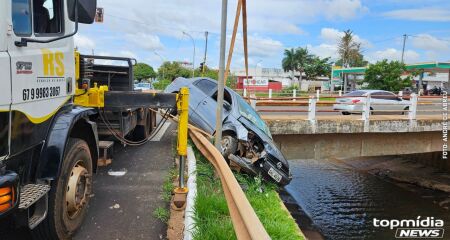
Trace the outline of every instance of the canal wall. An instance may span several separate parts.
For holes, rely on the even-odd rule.
[[[442,151],[442,134],[439,132],[409,132],[405,133],[347,133],[319,134],[299,134],[273,135],[274,140],[287,159],[313,159],[342,158],[393,155],[401,155],[425,153],[437,152]]]

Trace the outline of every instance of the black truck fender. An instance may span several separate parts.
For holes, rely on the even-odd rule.
[[[66,148],[69,138],[78,138],[86,141],[90,149],[93,163],[93,170],[96,171],[98,156],[99,156],[97,126],[95,122],[89,120],[89,117],[98,114],[94,109],[74,106],[69,111],[61,111],[55,118],[47,136],[46,141],[41,154],[36,175],[37,179],[41,179],[54,180],[59,174],[65,154]]]

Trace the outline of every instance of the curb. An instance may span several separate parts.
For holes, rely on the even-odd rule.
[[[185,217],[184,226],[184,240],[193,240],[193,233],[195,229],[194,211],[194,207],[197,193],[196,178],[196,160],[195,155],[191,146],[189,146],[187,150],[188,150],[187,155],[188,175],[187,186],[189,190],[186,201]]]

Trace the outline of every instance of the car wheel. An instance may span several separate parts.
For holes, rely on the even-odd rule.
[[[350,115],[350,112],[342,112],[342,115]]]
[[[404,115],[409,111],[409,107],[405,107],[404,110],[403,112],[402,110],[402,115]]]
[[[92,190],[92,175],[93,169],[91,156],[89,148],[86,142],[80,139],[71,138],[68,142],[66,153],[64,158],[59,176],[52,182],[52,187],[49,193],[48,212],[46,219],[37,226],[32,232],[33,238],[41,240],[71,239],[71,237],[76,230],[80,228],[83,220],[86,216]]]
[[[370,108],[370,115],[375,115],[374,109],[371,107]]]
[[[227,161],[228,163],[228,157],[230,154],[234,154],[237,151],[238,143],[237,139],[233,136],[228,134],[224,134],[222,137],[221,142],[221,149],[222,154]]]

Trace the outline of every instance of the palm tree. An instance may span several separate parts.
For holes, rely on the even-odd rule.
[[[284,53],[284,57],[282,61],[282,67],[284,71],[292,71],[292,79],[294,79],[294,73],[295,71],[299,72],[299,82],[303,81],[302,80],[302,75],[307,64],[311,61],[312,57],[309,53],[307,49],[308,48],[302,48],[300,47],[296,49],[293,48],[289,49],[285,49]]]
[[[353,63],[357,61],[362,56],[361,51],[361,44],[355,41],[354,42],[353,32],[350,30],[346,30],[345,32],[344,30],[344,35],[341,39],[338,46],[338,52],[342,61],[343,67],[349,67],[351,62],[352,63]]]

